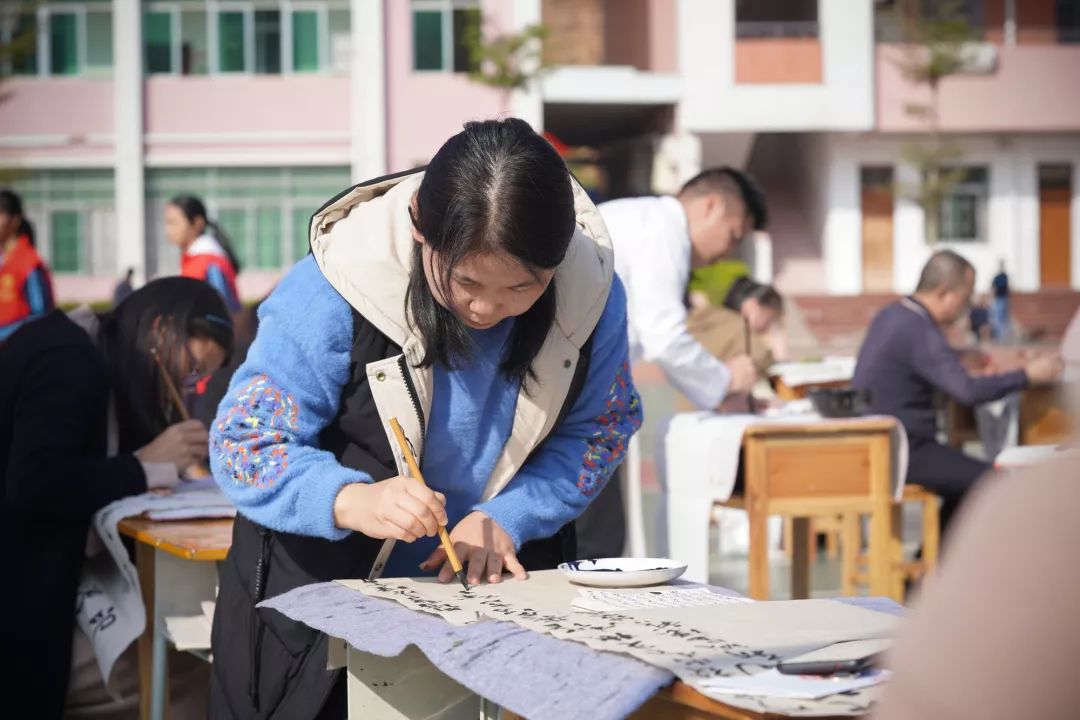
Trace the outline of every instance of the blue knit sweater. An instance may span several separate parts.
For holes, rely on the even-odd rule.
[[[270,529],[338,540],[351,532],[334,525],[333,504],[337,494],[346,483],[372,481],[370,475],[341,466],[330,452],[318,448],[318,433],[336,417],[342,387],[348,381],[353,329],[351,308],[326,280],[311,255],[295,265],[259,310],[259,331],[245,361],[233,377],[211,429],[211,467],[219,485],[245,516]],[[434,388],[422,468],[429,486],[447,495],[447,510],[451,528],[472,510],[483,511],[509,533],[517,547],[528,540],[549,536],[581,513],[621,462],[630,436],[641,426],[641,406],[628,369],[625,294],[617,277],[595,333],[589,370],[581,394],[565,419],[499,495],[481,504],[480,497],[511,430],[519,385],[503,378],[497,366],[514,320],[472,334],[477,348],[466,368],[434,367]],[[435,539],[426,538],[395,550],[386,575],[419,575],[418,565],[435,546]]]

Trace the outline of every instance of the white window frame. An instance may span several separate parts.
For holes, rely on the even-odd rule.
[[[146,5],[143,9],[144,18],[146,13],[168,13],[170,17],[170,62],[171,70],[167,73],[155,72],[154,75],[170,75],[174,76],[182,74],[182,41],[180,35],[182,31],[181,9],[179,4],[170,2],[156,2]],[[142,51],[145,64],[146,41],[144,36]],[[149,75],[149,71],[144,67],[144,74]]]
[[[347,4],[325,0],[206,0],[207,74],[216,75],[260,74],[255,71],[255,32],[254,11],[266,9],[277,10],[281,13],[281,33],[280,50],[282,61],[281,75],[295,74],[295,59],[293,55],[293,11],[312,11],[316,13],[319,70],[313,72],[305,71],[302,75],[324,73],[330,71],[329,14],[330,9],[350,10]],[[244,69],[236,71],[225,71],[221,69],[218,17],[221,12],[239,12],[243,14],[244,41],[245,45]],[[175,2],[162,1],[147,3],[143,12],[168,12],[171,16],[170,73],[154,73],[164,75],[182,75],[182,13],[192,9]]]
[[[986,245],[989,241],[989,207],[991,196],[991,169],[990,165],[970,164],[947,166],[946,171],[957,170],[963,170],[967,172],[979,170],[983,171],[985,176],[985,184],[966,182],[960,182],[952,188],[946,197],[942,199],[942,206],[938,211],[943,214],[945,203],[950,202],[953,196],[962,194],[976,197],[975,215],[974,220],[976,233],[974,237],[960,237],[946,236],[943,221],[940,230],[940,241],[944,243],[953,243],[969,245]],[[981,192],[976,192],[977,187]]]
[[[254,74],[255,59],[254,36],[254,4],[248,0],[209,0],[207,7],[208,22],[209,68],[210,74],[232,75],[247,74]],[[244,50],[244,69],[237,71],[230,70],[226,71],[221,69],[219,33],[219,15],[223,12],[240,12],[243,16]]]
[[[78,269],[74,271],[60,271],[56,273],[62,276],[73,276],[91,274],[92,270],[92,264],[90,255],[89,226],[88,218],[94,204],[83,201],[68,201],[59,201],[61,202],[46,201],[44,214],[47,236],[43,244],[48,256],[46,260],[53,266],[53,248],[52,243],[54,238],[53,213],[58,212],[72,212],[78,216],[81,245]]]
[[[281,5],[283,21],[282,42],[283,74],[296,74],[295,66],[293,34],[293,12],[302,12],[315,11],[317,20],[317,44],[319,68],[316,72],[305,71],[298,74],[309,75],[328,72],[330,66],[329,7],[325,0],[282,0]]]
[[[412,72],[421,74],[432,73],[457,73],[454,69],[453,24],[453,11],[457,9],[474,9],[482,11],[482,6],[480,0],[409,0],[410,8],[410,22],[414,22],[415,11],[438,11],[442,13],[442,67],[437,70],[426,69],[422,70],[415,68],[415,48],[413,49]],[[411,42],[415,42],[415,30],[411,27]]]
[[[77,70],[74,76],[83,76],[87,71],[86,4],[47,5],[40,6],[37,10],[37,58],[38,76],[53,77],[51,65],[51,45],[50,18],[57,15],[73,15],[76,20],[76,48]]]

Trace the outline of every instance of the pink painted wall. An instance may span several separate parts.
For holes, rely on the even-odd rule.
[[[405,169],[427,162],[447,138],[459,131],[465,121],[510,115],[510,99],[494,89],[472,82],[465,75],[440,72],[413,72],[412,21],[410,3],[389,1],[386,5],[387,79],[387,122],[388,168],[391,172]],[[485,29],[497,33],[510,31],[512,19],[510,0],[485,0],[481,6],[489,26]]]
[[[676,24],[676,4],[667,0],[609,0],[605,5],[605,50],[604,65],[629,65],[643,71],[662,72],[672,72],[676,71],[677,55],[675,42]]]
[[[665,73],[674,73],[678,71],[677,50],[677,3],[666,0],[649,0],[649,13],[650,71]]]
[[[111,81],[84,79],[14,79],[4,80],[1,91],[5,97],[0,104],[0,137],[37,136],[41,141],[35,144],[32,137],[18,147],[0,145],[0,160],[14,160],[31,153],[36,157],[47,156],[62,160],[75,155],[83,159],[98,155],[107,160],[112,156],[113,94]]]
[[[1020,45],[1013,47],[997,46],[998,64],[996,71],[985,75],[968,75],[949,77],[942,81],[940,99],[940,116],[943,129],[950,131],[979,132],[1072,131],[1080,129],[1080,94],[1077,90],[1076,72],[1080,65],[1080,47],[1059,45]],[[876,52],[876,100],[877,130],[885,132],[925,131],[925,124],[903,112],[908,103],[925,104],[929,99],[929,92],[922,86],[913,85],[902,74],[894,60],[902,56],[902,48],[894,45],[879,45]]]
[[[269,149],[280,153],[297,152],[319,148],[340,148],[347,163],[349,144],[350,117],[349,80],[347,76],[327,75],[308,75],[284,76],[221,75],[217,76],[153,76],[147,80],[145,90],[145,121],[149,152],[200,151],[226,146],[230,151],[252,145],[233,136],[218,143],[212,138],[216,134],[240,134],[281,133],[284,137],[271,143]],[[155,138],[155,134],[207,135],[207,140]]]

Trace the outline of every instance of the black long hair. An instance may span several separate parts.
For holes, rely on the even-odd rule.
[[[464,259],[479,254],[507,254],[532,272],[557,268],[565,256],[575,229],[574,199],[570,173],[556,150],[523,120],[510,118],[466,123],[463,131],[450,138],[432,158],[418,190],[413,225],[439,259],[438,287],[448,298],[453,268]],[[451,368],[468,359],[474,346],[465,325],[454,313],[437,302],[425,277],[420,243],[415,244],[406,302],[414,328],[424,340],[426,352],[420,366],[428,367],[438,362]],[[555,320],[556,286],[554,278],[539,299],[515,321],[500,366],[507,378],[521,382],[534,375],[531,366]]]
[[[180,367],[187,342],[192,337],[208,338],[222,347],[228,357],[233,351],[233,330],[231,320],[223,300],[215,289],[202,281],[183,277],[169,277],[152,281],[130,295],[113,309],[101,316],[98,343],[116,402],[121,451],[130,452],[143,446],[180,418],[154,357],[155,352],[177,388],[183,384]]]
[[[241,264],[234,250],[231,240],[225,231],[214,221],[209,218],[205,205],[201,199],[193,195],[179,195],[172,198],[169,204],[176,206],[185,216],[189,223],[194,223],[197,218],[202,218],[206,227],[219,243],[226,254],[235,273],[240,274]]]
[[[10,215],[18,215],[21,219],[20,225],[16,232],[20,236],[26,236],[31,246],[36,248],[36,242],[35,233],[32,225],[26,218],[24,213],[23,204],[20,196],[11,190],[4,189],[0,191],[0,212]],[[0,238],[1,241],[7,238]]]
[[[774,311],[778,316],[783,314],[784,308],[783,298],[773,286],[757,282],[746,276],[742,276],[735,280],[724,299],[723,306],[736,312],[741,312],[742,303],[748,299],[755,299],[764,307]]]

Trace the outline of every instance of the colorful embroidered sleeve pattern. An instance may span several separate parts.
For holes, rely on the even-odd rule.
[[[298,410],[292,395],[275,386],[267,375],[260,373],[233,394],[233,403],[223,412],[219,412],[215,425],[217,432],[212,435],[212,449],[232,482],[261,488],[273,485],[289,467],[288,444],[298,429]]]
[[[583,495],[591,497],[603,487],[625,455],[630,437],[640,428],[642,421],[641,403],[637,392],[631,381],[628,363],[624,362],[618,371],[607,395],[605,412],[595,419],[594,430],[587,440],[587,448],[576,485]]]

